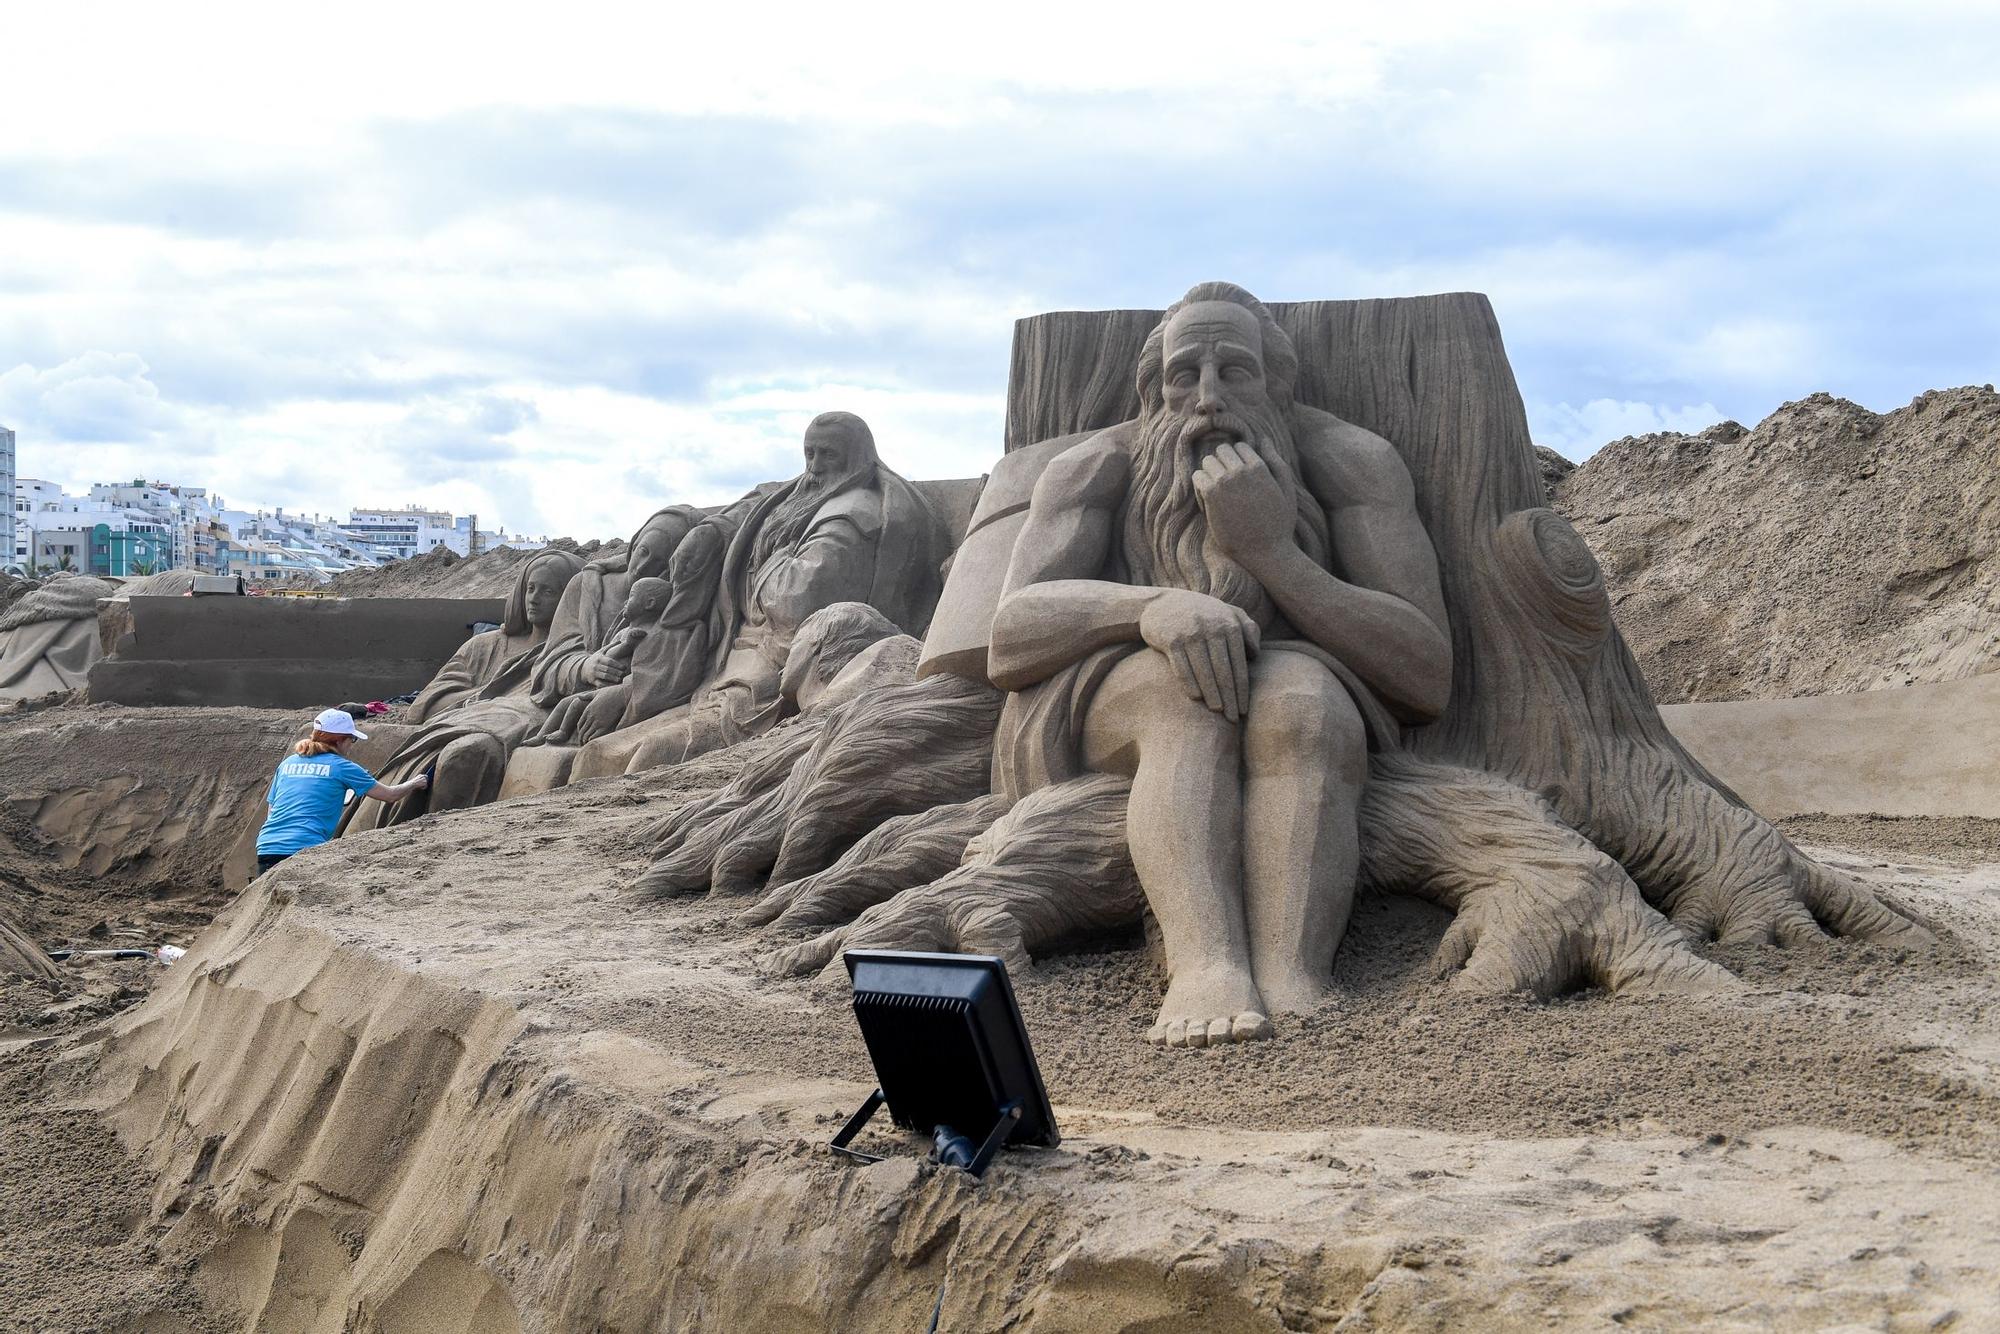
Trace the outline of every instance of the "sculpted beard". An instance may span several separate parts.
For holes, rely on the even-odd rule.
[[[1229,412],[1214,415],[1176,413],[1162,404],[1147,410],[1141,418],[1132,476],[1122,518],[1122,554],[1128,578],[1135,583],[1180,588],[1210,594],[1248,613],[1264,628],[1277,619],[1276,607],[1259,581],[1211,541],[1208,523],[1196,497],[1192,476],[1207,452],[1199,442],[1218,429],[1241,441],[1269,442],[1278,457],[1277,480],[1299,500],[1301,519],[1296,535],[1302,548],[1317,561],[1326,558],[1324,520],[1315,526],[1307,510],[1319,508],[1298,484],[1295,443],[1289,415],[1266,399],[1245,416]]]
[[[756,538],[753,554],[755,564],[760,567],[768,556],[775,551],[791,546],[804,535],[818,509],[845,479],[830,475],[822,480],[808,471],[800,474],[789,494],[772,509]]]

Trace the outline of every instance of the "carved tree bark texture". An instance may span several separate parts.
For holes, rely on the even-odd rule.
[[[1438,724],[1412,732],[1406,744],[1418,756],[1502,775],[1544,797],[1553,811],[1624,865],[1649,900],[1697,936],[1794,944],[1827,929],[1862,935],[1920,934],[1856,884],[1811,863],[1700,766],[1670,734],[1613,620],[1600,569],[1573,527],[1545,506],[1525,415],[1490,304],[1476,293],[1270,306],[1297,346],[1301,368],[1297,398],[1383,435],[1399,449],[1411,472],[1422,517],[1437,549],[1452,623],[1455,673],[1450,704]],[[1160,312],[1051,313],[1017,322],[1008,412],[1010,449],[1045,435],[1103,428],[1134,415],[1139,407],[1130,369]],[[1117,374],[1126,381],[1122,398],[1107,391]]]
[[[1300,350],[1299,400],[1378,432],[1402,451],[1439,558],[1454,637],[1454,691],[1442,721],[1409,734],[1404,749],[1375,754],[1359,818],[1364,886],[1418,894],[1454,912],[1437,964],[1461,988],[1551,995],[1578,987],[1709,992],[1735,985],[1726,971],[1689,951],[1688,938],[1797,944],[1837,934],[1922,937],[1924,931],[1844,877],[1813,863],[1705,772],[1668,732],[1614,623],[1598,566],[1571,526],[1545,507],[1522,407],[1489,304],[1475,294],[1272,307]],[[846,947],[986,949],[1022,966],[1038,947],[1139,919],[1144,906],[1126,849],[1123,781],[1088,777],[1032,794],[1004,814],[982,778],[1000,695],[987,686],[947,674],[877,692],[832,711],[813,736],[761,761],[728,789],[671,817],[642,890],[740,892],[770,867],[769,888],[739,924],[810,930],[854,920],[771,956],[780,972],[824,968]],[[1138,412],[1133,366],[1159,311],[1048,314],[1018,323],[1008,418],[1009,449],[1116,424]]]
[[[12,973],[43,981],[54,981],[59,975],[54,964],[36,944],[4,916],[0,916],[0,972]]]

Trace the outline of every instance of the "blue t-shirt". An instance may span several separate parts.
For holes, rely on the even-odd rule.
[[[256,842],[257,856],[287,856],[329,840],[337,828],[348,790],[360,795],[375,787],[376,779],[365,768],[335,753],[310,756],[289,755],[277,768],[267,796],[269,813]]]

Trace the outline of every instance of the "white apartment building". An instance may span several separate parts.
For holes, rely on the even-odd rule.
[[[166,528],[170,536],[169,566],[218,572],[213,527],[220,514],[220,498],[211,499],[207,488],[137,480],[128,484],[96,484],[91,487],[90,498],[125,510],[144,512]]]
[[[469,554],[470,536],[451,512],[416,506],[393,508],[353,509],[341,527],[350,533],[371,543],[384,554],[399,559],[408,559],[442,546],[462,555]]]
[[[12,497],[14,493],[17,467],[16,448],[16,432],[0,425],[0,496]],[[0,564],[12,562],[16,551],[15,516],[14,507],[10,504],[0,516]]]
[[[68,568],[79,573],[122,576],[172,568],[174,535],[168,517],[103,497],[68,495],[56,484],[41,479],[16,478],[11,516],[14,532],[9,564],[27,573]]]
[[[462,557],[475,556],[500,545],[535,550],[546,545],[545,539],[479,528],[477,515],[454,516],[451,512],[413,505],[395,508],[353,509],[342,527],[348,532],[372,542],[385,555],[404,560],[443,547]]]

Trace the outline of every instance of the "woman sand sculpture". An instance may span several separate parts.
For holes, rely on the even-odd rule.
[[[341,820],[340,833],[398,823],[424,813],[477,803],[478,794],[490,784],[497,792],[497,772],[504,769],[505,755],[525,732],[540,722],[540,713],[526,697],[532,673],[560,618],[567,590],[585,568],[581,557],[550,549],[534,556],[515,579],[500,628],[472,637],[413,702],[410,718],[420,725],[384,767],[384,774],[399,780],[428,773],[432,785],[420,798],[383,806],[351,806]],[[496,748],[499,752],[498,768],[489,776]]]

